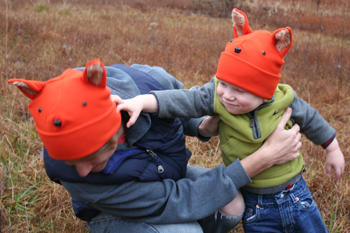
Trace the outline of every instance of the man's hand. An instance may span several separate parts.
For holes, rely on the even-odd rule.
[[[246,171],[249,176],[252,177],[275,164],[283,164],[292,160],[299,157],[300,155],[298,151],[301,147],[301,141],[300,143],[301,136],[299,132],[301,128],[297,125],[295,125],[289,130],[285,130],[284,128],[291,116],[292,111],[289,107],[283,115],[280,122],[274,132],[270,135],[260,149],[241,161],[242,166]]]
[[[204,137],[210,137],[217,136],[219,132],[218,130],[219,126],[220,119],[219,115],[214,115],[216,116],[208,116],[202,121],[198,127],[198,134],[199,134]]]
[[[271,151],[275,156],[271,156],[272,165],[283,164],[292,160],[299,157],[300,155],[298,150],[300,149],[302,145],[300,141],[302,135],[299,133],[300,129],[299,125],[295,124],[290,130],[285,130],[285,126],[290,118],[292,112],[291,108],[288,108],[283,115],[280,122],[277,127],[274,131],[267,139],[263,145],[273,148]]]

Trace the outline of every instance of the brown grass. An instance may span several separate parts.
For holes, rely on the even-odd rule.
[[[222,6],[218,3],[211,9],[206,5],[193,4],[184,0],[180,1],[168,0],[161,1],[151,0],[144,1],[134,0],[125,1],[61,0],[18,0],[8,1],[2,0],[0,4],[2,10],[0,14],[0,112],[0,209],[1,232],[87,232],[84,222],[75,218],[72,211],[68,193],[60,186],[50,182],[46,176],[40,154],[42,144],[35,131],[34,125],[26,105],[30,102],[16,89],[7,85],[8,78],[22,78],[40,80],[47,80],[61,74],[66,68],[83,66],[90,60],[98,56],[107,65],[118,63],[129,65],[136,63],[161,66],[183,82],[186,87],[205,84],[215,73],[218,59],[225,45],[232,37],[232,27],[228,14],[222,14]],[[350,154],[348,141],[350,106],[349,86],[350,52],[350,29],[346,27],[349,20],[349,5],[347,0],[321,0],[317,10],[317,0],[270,1],[250,0],[237,2],[235,6],[247,13],[252,28],[273,31],[281,27],[289,26],[293,29],[294,43],[285,60],[281,82],[291,84],[301,97],[317,108],[337,131],[337,137],[347,162],[345,173],[337,183],[325,176],[325,151],[304,138],[302,151],[307,165],[306,178],[310,189],[328,227],[334,232],[350,232],[349,165]],[[214,138],[208,143],[201,143],[196,139],[188,138],[188,147],[194,152],[190,163],[212,168],[221,163],[220,151],[218,145],[218,138]],[[237,232],[243,232],[242,228],[238,228]]]

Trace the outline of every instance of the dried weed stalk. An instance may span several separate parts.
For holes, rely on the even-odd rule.
[[[129,65],[135,63],[161,66],[184,83],[186,88],[208,82],[215,73],[218,60],[226,44],[232,37],[232,26],[229,18],[217,18],[197,13],[201,10],[185,0],[178,1],[168,0],[161,1],[161,8],[155,0],[106,1],[78,0],[73,2],[57,0],[46,1],[30,0],[5,1],[6,11],[0,12],[0,26],[6,30],[1,38],[0,49],[6,54],[1,64],[0,119],[0,170],[2,174],[0,200],[2,221],[0,225],[2,232],[88,232],[85,223],[74,217],[68,193],[60,186],[51,182],[46,176],[41,158],[37,157],[42,145],[35,131],[34,124],[27,108],[28,100],[16,88],[10,87],[6,84],[8,78],[23,78],[39,80],[47,80],[61,74],[66,68],[83,66],[93,58],[98,57],[107,65],[118,63]],[[337,137],[347,161],[345,176],[335,184],[331,177],[325,177],[325,152],[304,138],[302,151],[307,167],[305,177],[316,202],[331,232],[350,232],[350,209],[349,188],[350,170],[350,143],[347,135],[350,130],[350,92],[350,83],[343,80],[348,80],[350,65],[350,60],[345,58],[350,57],[350,28],[344,27],[348,16],[344,12],[349,12],[348,5],[330,0],[317,1],[266,1],[241,1],[239,8],[248,13],[252,28],[272,31],[289,25],[293,31],[293,45],[285,59],[281,82],[304,89],[299,96],[309,101],[337,131]],[[213,138],[207,143],[201,143],[196,139],[187,137],[188,148],[193,152],[190,164],[212,168],[222,163],[218,137]],[[335,75],[335,68],[340,62],[342,69]],[[241,226],[235,232],[243,232]],[[320,32],[320,22],[324,29]]]

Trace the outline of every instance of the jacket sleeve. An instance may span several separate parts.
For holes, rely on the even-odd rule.
[[[241,165],[240,161],[237,160],[226,168],[222,165],[199,176],[197,179],[193,180],[186,178],[176,182],[172,180],[168,179],[156,182],[141,182],[133,181],[118,185],[101,185],[82,183],[71,183],[63,181],[61,183],[72,195],[82,200],[87,204],[96,209],[112,215],[121,217],[128,218],[132,221],[144,221],[150,223],[177,223],[193,221],[201,219],[214,213],[234,199],[237,194],[237,189],[251,182],[251,181]]]
[[[315,108],[313,108],[306,102],[297,96],[297,95],[294,91],[294,99],[290,107],[292,108],[292,117],[295,121],[295,123],[298,123],[300,127],[300,132],[304,134],[307,138],[317,145],[321,145],[325,143],[331,139],[336,134],[335,129],[331,127],[328,123]]]
[[[201,87],[197,86],[193,87],[190,89],[175,90],[155,91],[150,92],[154,94],[157,99],[158,103],[158,117],[163,118],[180,117],[184,118],[195,117],[200,117],[208,115],[214,115],[214,108],[213,108],[215,89],[214,77],[209,83],[207,83]]]
[[[161,67],[155,66],[144,65],[136,64],[132,64],[131,67],[146,73],[152,77],[157,81],[160,83],[164,90],[181,89],[184,87],[183,83],[178,80]],[[202,117],[198,118],[182,118],[180,119],[183,125],[184,130],[184,134],[188,136],[192,136],[196,137],[202,141],[209,141],[210,137],[204,137],[198,134],[198,127],[205,117]]]
[[[161,85],[164,90],[173,89],[183,89],[184,86],[183,83],[178,80],[161,67],[156,66],[142,65],[138,64],[134,64],[130,66],[130,67],[141,71],[145,73],[146,73],[152,77]]]

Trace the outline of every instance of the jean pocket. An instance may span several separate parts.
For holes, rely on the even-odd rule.
[[[311,194],[307,188],[306,191],[302,193],[302,194],[295,198],[297,201],[298,205],[300,209],[300,210],[305,211],[311,210],[315,208],[316,206],[316,205],[311,195]]]
[[[258,207],[257,209],[256,205],[251,204],[247,203],[249,204],[246,203],[245,211],[243,219],[244,224],[245,223],[252,223],[257,221],[258,219]]]

